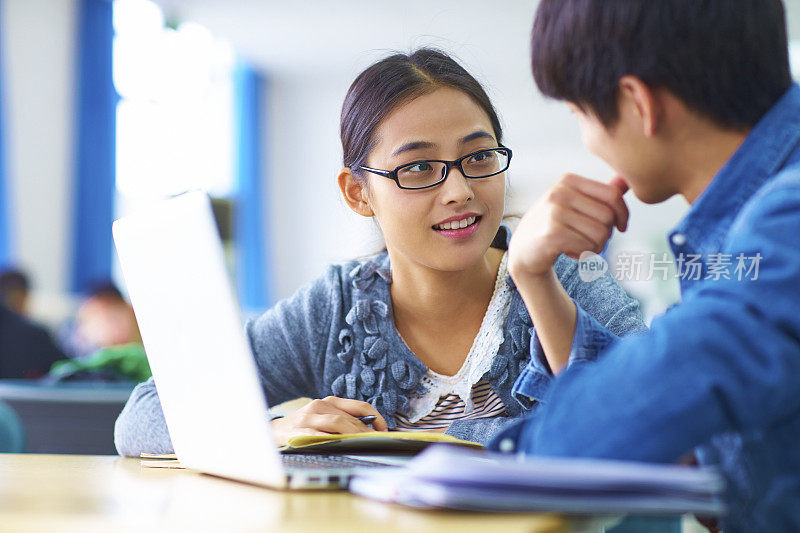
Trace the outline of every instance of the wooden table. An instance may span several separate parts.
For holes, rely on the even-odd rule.
[[[0,454],[0,531],[78,531],[82,532],[153,531],[226,531],[334,532],[389,531],[484,533],[493,533],[586,531],[589,526],[558,515],[520,514],[490,514],[420,511],[373,501],[355,496],[343,491],[307,492],[281,492],[209,476],[190,471],[142,468],[138,459],[104,456]]]

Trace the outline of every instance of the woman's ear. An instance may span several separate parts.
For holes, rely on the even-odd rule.
[[[350,168],[346,167],[340,171],[337,178],[339,187],[342,193],[344,199],[350,209],[360,215],[367,217],[374,217],[374,212],[369,204],[367,192],[363,183],[354,177]]]

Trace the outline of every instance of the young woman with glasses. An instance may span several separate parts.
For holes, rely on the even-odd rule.
[[[496,113],[481,85],[455,61],[438,50],[422,49],[409,55],[395,54],[365,69],[350,86],[340,115],[344,166],[337,178],[345,202],[357,214],[375,219],[385,239],[385,250],[368,258],[330,266],[326,273],[246,326],[267,398],[274,404],[301,397],[317,398],[299,411],[271,422],[279,443],[295,435],[356,432],[391,429],[440,431],[483,444],[507,424],[536,406],[556,371],[593,359],[601,347],[581,336],[584,320],[595,320],[617,336],[644,328],[637,304],[607,274],[591,282],[581,281],[575,260],[562,255],[550,260],[551,275],[542,282],[541,296],[523,300],[507,271],[506,252],[512,231],[503,223],[507,174],[513,151],[502,145],[502,129]],[[166,453],[172,449],[152,379],[136,388],[116,425],[116,443],[121,454]],[[601,248],[608,236],[585,245],[569,235],[572,230],[566,225],[553,233],[563,252],[575,256],[584,250]],[[536,397],[515,397],[512,388],[518,377],[539,382]],[[376,417],[371,427],[356,418],[371,415]]]

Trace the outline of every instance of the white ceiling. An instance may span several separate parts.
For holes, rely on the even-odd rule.
[[[434,44],[446,49],[469,64],[475,62],[485,67],[492,57],[499,58],[511,51],[518,56],[520,47],[527,51],[529,33],[538,0],[405,0],[401,2],[379,0],[155,0],[164,10],[168,17],[198,22],[219,36],[230,40],[239,52],[274,75],[288,72],[346,70],[354,73],[391,50],[408,50],[424,44]],[[800,0],[784,0],[791,37],[800,38]],[[498,68],[507,68],[501,60]]]
[[[267,68],[273,74],[301,69],[305,70],[326,71],[342,69],[356,71],[392,50],[407,50],[425,44],[433,44],[446,49],[469,63],[474,59],[483,64],[492,57],[501,58],[512,46],[526,48],[536,2],[521,0],[495,0],[491,3],[484,0],[406,0],[402,2],[351,0],[305,0],[301,1],[249,0],[156,0],[168,17],[198,22],[219,36],[230,40],[239,52],[255,63]]]

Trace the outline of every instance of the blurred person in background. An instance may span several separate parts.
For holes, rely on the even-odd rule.
[[[135,343],[142,343],[133,310],[117,287],[110,281],[103,281],[94,284],[87,297],[80,306],[74,319],[63,328],[60,337],[64,349],[71,358],[80,359],[88,357],[101,349]]]
[[[31,282],[25,273],[16,269],[10,269],[0,273],[0,379],[34,379],[44,376],[54,362],[65,357],[61,350],[57,347],[47,330],[26,317]]]
[[[28,308],[30,288],[30,282],[27,275],[22,271],[18,269],[8,269],[0,273],[0,302],[10,310],[20,315],[26,315]]]
[[[151,375],[133,310],[117,287],[110,281],[103,281],[94,284],[87,297],[80,306],[74,319],[62,328],[59,339],[71,359],[54,364],[48,377],[49,381],[96,381],[103,382],[126,381],[139,382],[147,380]]]

